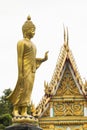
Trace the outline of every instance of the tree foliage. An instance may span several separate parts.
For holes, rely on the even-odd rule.
[[[12,113],[12,104],[5,98],[11,93],[11,89],[6,89],[3,91],[3,95],[0,99],[0,116],[7,113],[10,114]]]
[[[4,130],[5,127],[11,125],[12,121],[12,115],[11,117],[12,109],[12,104],[5,98],[11,93],[11,89],[5,89],[3,92],[3,96],[0,97],[0,130]]]
[[[5,126],[9,126],[12,122],[12,118],[10,114],[2,114],[4,115],[0,116],[0,123],[4,125]]]

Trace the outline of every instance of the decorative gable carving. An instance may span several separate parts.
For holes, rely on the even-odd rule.
[[[75,82],[73,78],[73,76],[71,72],[68,64],[67,64],[63,75],[60,83],[57,91],[55,96],[76,96],[74,95],[78,96],[76,95],[81,95],[81,94],[78,87],[77,87]]]
[[[63,102],[65,103],[61,102],[55,102],[54,105],[54,114],[55,118],[57,116],[81,116],[85,113],[83,113],[83,109],[84,107],[82,102],[78,103],[80,102]]]

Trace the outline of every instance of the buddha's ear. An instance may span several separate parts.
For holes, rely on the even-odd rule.
[[[26,32],[24,32],[23,35],[24,38],[26,38]]]

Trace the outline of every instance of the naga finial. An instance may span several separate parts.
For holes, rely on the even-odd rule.
[[[63,24],[64,32],[64,43],[66,43],[66,35],[65,26]]]
[[[69,39],[68,30],[68,26],[67,28],[67,44],[68,46]]]
[[[68,43],[69,39],[68,32],[68,27],[64,28],[66,27],[63,25],[64,29],[64,45],[67,49],[68,47]]]

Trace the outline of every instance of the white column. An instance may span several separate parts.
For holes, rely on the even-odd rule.
[[[87,107],[84,107],[84,116],[87,116]]]
[[[71,130],[71,128],[69,127],[67,127],[66,130]]]
[[[85,101],[84,104],[84,116],[87,116],[87,103]]]
[[[53,117],[54,115],[53,103],[51,103],[50,106],[50,117]]]

